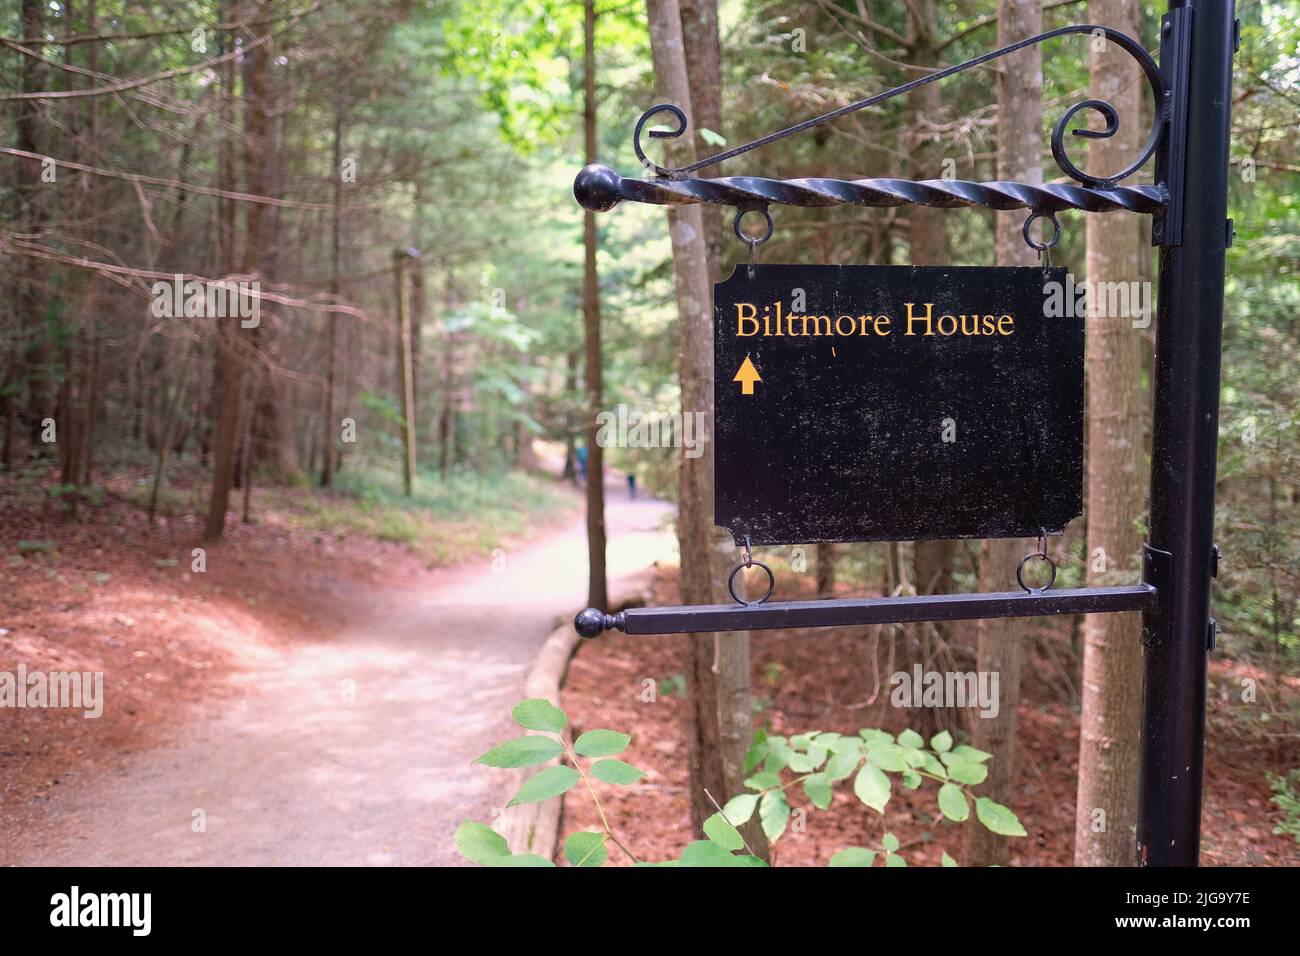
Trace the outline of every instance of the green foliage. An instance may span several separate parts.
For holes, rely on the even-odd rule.
[[[833,854],[827,865],[831,867],[869,867],[873,865],[877,855],[876,851],[869,850],[861,847],[848,847]]]
[[[626,762],[615,759],[602,759],[593,764],[590,769],[591,775],[605,782],[620,785],[630,785],[640,779],[644,773]]]
[[[332,534],[355,532],[406,545],[432,566],[451,564],[469,555],[488,554],[505,540],[522,536],[548,516],[567,513],[573,500],[553,483],[526,474],[503,472],[477,473],[460,469],[444,475],[423,471],[417,476],[413,497],[405,497],[400,474],[392,468],[359,467],[337,474],[334,493],[328,496],[296,494],[274,489],[272,505],[288,512],[292,520],[306,528]]]
[[[507,803],[507,807],[523,804],[543,801],[563,794],[573,787],[581,778],[579,773],[570,767],[559,765],[544,769],[528,779],[512,799]]]
[[[815,807],[825,810],[833,799],[833,784],[852,778],[852,792],[862,804],[882,815],[893,794],[894,774],[907,789],[917,789],[928,779],[938,783],[937,804],[942,817],[957,824],[970,818],[970,799],[975,799],[977,820],[991,831],[1006,836],[1026,836],[1026,832],[1015,814],[1008,808],[969,790],[986,780],[990,754],[964,744],[955,747],[947,731],[934,735],[927,750],[923,736],[907,728],[895,736],[877,729],[866,728],[851,736],[833,732],[816,732],[792,736],[760,735],[751,749],[746,765],[764,767],[744,782],[755,793],[734,797],[723,810],[732,823],[742,824],[751,818],[756,804],[765,832],[773,842],[784,832],[789,809],[784,793],[798,781]],[[887,832],[881,842],[886,867],[906,866],[897,837]],[[860,847],[835,855],[833,866],[871,865],[876,856],[866,857],[870,851]],[[794,777],[786,781],[785,771]]]
[[[503,768],[520,768],[543,763],[560,755],[564,751],[559,742],[551,737],[539,735],[526,735],[496,746],[478,758],[476,762],[492,767]]]
[[[510,855],[507,842],[504,837],[485,825],[471,821],[465,821],[457,830],[454,838],[457,849],[469,861],[483,865],[488,865]]]
[[[1268,773],[1268,778],[1273,794],[1272,800],[1282,815],[1282,821],[1274,828],[1273,833],[1291,835],[1300,845],[1300,767],[1283,774]]]
[[[677,865],[689,867],[768,866],[751,852],[740,829],[756,817],[768,840],[776,843],[786,832],[792,812],[786,791],[798,782],[815,807],[826,810],[833,800],[835,784],[851,780],[856,799],[882,816],[892,794],[893,773],[911,790],[920,787],[926,778],[939,782],[937,804],[942,817],[959,824],[970,817],[970,800],[974,798],[978,822],[1005,837],[1027,835],[1013,811],[968,789],[984,780],[989,754],[964,744],[954,747],[950,733],[935,734],[927,750],[923,736],[907,728],[896,736],[868,727],[853,735],[816,731],[787,737],[758,732],[745,763],[754,773],[744,782],[748,790],[732,797],[703,823],[704,839],[687,844],[678,859],[649,863],[639,860],[612,832],[592,781],[625,786],[642,779],[644,772],[613,756],[629,747],[631,736],[608,728],[583,732],[570,747],[562,735],[568,725],[567,714],[544,699],[529,699],[516,704],[511,715],[520,726],[540,732],[509,740],[488,750],[476,762],[499,768],[529,767],[556,758],[563,760],[527,778],[508,807],[557,797],[585,780],[605,830],[572,833],[564,843],[564,857],[571,866],[601,866],[607,859],[611,842],[636,865]],[[547,865],[536,855],[511,855],[504,839],[486,826],[468,821],[456,832],[456,847],[467,860],[487,866]],[[884,867],[907,867],[899,837],[886,830],[877,848],[849,847],[834,853],[828,864],[834,867],[870,867],[880,858]],[[958,865],[946,851],[940,861],[946,867]]]
[[[712,814],[703,824],[703,830],[707,838],[730,852],[741,849],[744,845],[744,841],[741,835],[734,825],[728,821],[723,812]]]
[[[1027,834],[1017,817],[1010,809],[986,797],[977,797],[976,802],[976,813],[979,820],[984,826],[992,832],[1007,836],[1026,836]]]
[[[565,844],[565,857],[571,865],[579,867],[586,866],[596,867],[602,865],[608,857],[605,834],[593,832],[577,832],[568,837]]]
[[[567,718],[563,711],[541,698],[536,698],[520,702],[512,710],[512,717],[518,724],[526,729],[558,733],[563,730],[567,723]]]
[[[612,757],[622,752],[628,745],[631,739],[629,735],[609,730],[593,730],[582,734],[574,743],[574,751],[582,756],[593,757]]]

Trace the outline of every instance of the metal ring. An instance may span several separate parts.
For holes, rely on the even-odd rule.
[[[733,223],[733,229],[738,239],[748,245],[752,252],[760,245],[764,243],[772,236],[774,229],[774,224],[772,216],[765,206],[751,206],[743,208],[738,208]],[[760,237],[751,237],[742,230],[741,223],[744,216],[750,212],[760,212],[765,218],[765,233]]]
[[[742,563],[735,566],[729,576],[727,584],[728,590],[732,598],[738,603],[744,606],[750,606],[763,604],[772,596],[775,586],[775,579],[774,574],[770,567],[760,561],[753,561],[748,565]],[[736,575],[747,567],[758,567],[765,571],[769,579],[769,584],[766,592],[760,600],[748,601],[737,595],[734,585]]]
[[[1032,211],[1025,221],[1022,230],[1022,234],[1027,244],[1041,254],[1054,247],[1060,239],[1061,228],[1054,212],[1043,213],[1036,211]],[[1054,229],[1051,239],[1046,241],[1034,241],[1029,230],[1033,223],[1040,219],[1045,219],[1051,223]]]
[[[1055,582],[1057,571],[1057,567],[1050,557],[1044,553],[1031,553],[1026,555],[1020,560],[1015,573],[1016,579],[1021,588],[1028,593],[1040,593],[1049,590]],[[1031,558],[1036,558],[1046,562],[1050,569],[1050,576],[1046,584],[1040,587],[1031,587],[1025,584],[1022,574],[1025,565]]]

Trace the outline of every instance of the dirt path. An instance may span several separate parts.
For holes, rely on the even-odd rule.
[[[277,667],[246,673],[240,679],[245,694],[219,718],[189,725],[180,735],[183,742],[134,757],[113,774],[87,778],[61,790],[14,840],[0,862],[30,865],[435,865],[461,862],[452,845],[453,830],[465,817],[487,820],[501,797],[502,778],[470,760],[512,732],[507,709],[519,698],[524,675],[558,615],[572,612],[586,597],[586,544],[581,522],[497,560],[449,570],[432,590],[396,589],[368,596],[367,625],[309,637]],[[660,528],[670,508],[659,502],[633,501],[611,486],[608,522],[611,587],[656,560],[671,557],[674,540]]]

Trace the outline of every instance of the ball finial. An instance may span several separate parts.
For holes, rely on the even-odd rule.
[[[589,210],[597,212],[609,211],[620,202],[619,187],[622,177],[610,167],[600,164],[590,164],[579,172],[574,183],[574,195],[580,205]]]
[[[597,637],[607,629],[607,614],[595,608],[587,608],[577,614],[574,620],[575,629],[581,637],[588,639]]]

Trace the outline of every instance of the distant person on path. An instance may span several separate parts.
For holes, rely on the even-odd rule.
[[[636,473],[633,471],[629,471],[626,478],[628,487],[629,499],[636,500]]]
[[[585,445],[579,445],[576,450],[577,470],[579,481],[585,483],[587,474],[588,451]]]

